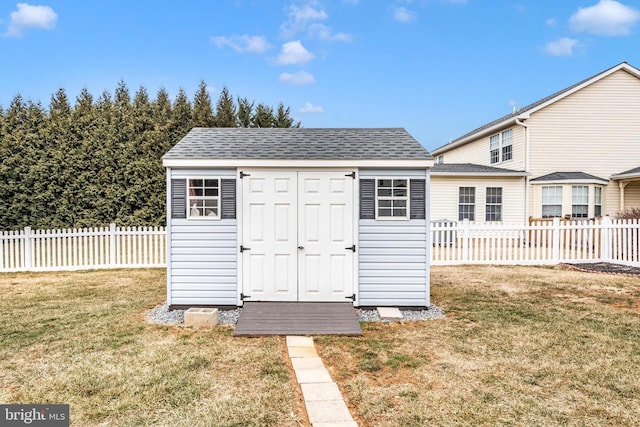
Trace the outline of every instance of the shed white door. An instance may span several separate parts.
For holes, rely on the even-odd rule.
[[[248,296],[250,301],[345,301],[345,297],[353,295],[353,276],[354,252],[346,248],[353,246],[353,178],[345,176],[345,172],[300,171],[244,171],[247,175],[242,179],[243,207],[242,211],[243,247],[249,249],[243,250],[243,293]]]

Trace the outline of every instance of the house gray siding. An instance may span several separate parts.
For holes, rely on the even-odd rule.
[[[170,305],[237,305],[237,219],[206,220],[196,219],[169,218],[168,244],[169,256],[168,269],[169,299]],[[171,170],[171,179],[178,179],[192,177],[235,178],[236,170],[202,170]],[[171,212],[170,205],[167,212]]]
[[[359,306],[429,306],[429,272],[427,236],[429,222],[425,219],[401,220],[394,221],[384,220],[360,219],[358,227],[359,240],[358,263]],[[387,177],[427,178],[426,188],[428,192],[428,176],[425,170],[359,170],[360,179]]]

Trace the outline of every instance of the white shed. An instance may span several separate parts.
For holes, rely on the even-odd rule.
[[[429,177],[433,157],[402,128],[381,129],[243,128],[194,128],[162,158],[167,171],[167,230],[168,234],[167,291],[168,304],[173,308],[201,306],[241,306],[244,301],[294,301],[341,302],[352,300],[355,306],[425,307],[430,305],[429,284]]]

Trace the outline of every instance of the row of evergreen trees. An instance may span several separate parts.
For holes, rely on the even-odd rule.
[[[145,88],[141,87],[132,98],[125,82],[120,82],[113,96],[106,90],[96,99],[84,88],[72,106],[64,89],[59,89],[52,97],[47,110],[41,104],[16,95],[7,109],[0,108],[0,230],[18,229],[27,226],[40,229],[101,226],[114,221],[120,225],[161,225],[165,223],[165,174],[160,158],[193,127],[300,127],[290,116],[290,109],[281,103],[276,109],[262,103],[256,104],[245,98],[238,98],[236,103],[225,86],[214,108],[204,80],[190,102],[184,90],[180,90],[172,103],[166,90],[160,88],[155,99],[151,100]]]

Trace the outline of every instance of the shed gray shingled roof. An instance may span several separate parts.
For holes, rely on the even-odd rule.
[[[423,160],[433,159],[428,151],[404,129],[400,128],[194,128],[162,158],[166,159],[279,159],[362,160],[366,159]]]
[[[504,175],[525,176],[529,174],[524,171],[519,171],[510,169],[467,163],[452,163],[450,164],[445,163],[434,165],[431,170],[432,174],[448,174],[450,175],[457,174],[495,175]]]
[[[532,182],[562,181],[592,180],[608,181],[608,179],[598,177],[582,172],[556,172],[545,175],[529,180]]]

